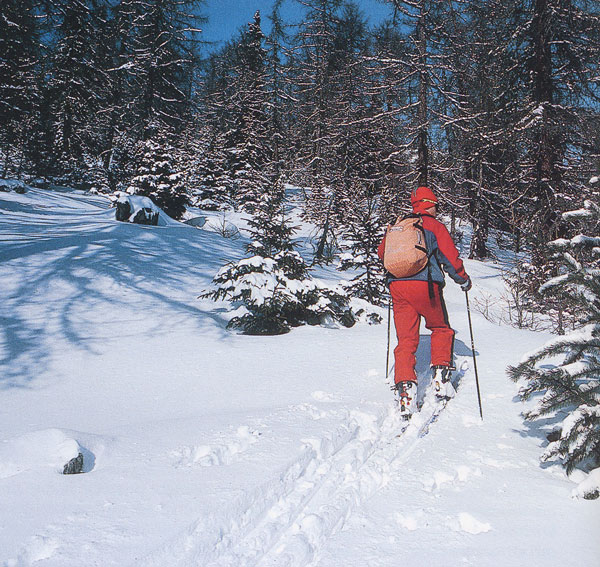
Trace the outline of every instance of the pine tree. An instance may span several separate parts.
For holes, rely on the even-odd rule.
[[[264,171],[265,166],[271,161],[267,135],[269,119],[267,112],[266,65],[267,54],[264,45],[265,36],[261,30],[261,13],[257,11],[236,46],[235,83],[229,101],[233,123],[226,135],[226,151],[228,155],[228,169],[234,180],[236,200],[249,212],[253,212],[268,183],[268,179]]]
[[[269,136],[271,117],[269,110],[269,94],[267,86],[267,52],[264,46],[265,37],[262,31],[260,13],[256,12],[253,20],[241,33],[218,52],[209,58],[205,67],[201,106],[209,128],[209,142],[204,166],[206,191],[213,194],[210,198],[240,206],[249,212],[254,211],[260,196],[274,179],[271,175],[271,143]]]
[[[345,204],[353,201],[354,189],[360,187],[361,183],[373,185],[380,177],[380,169],[378,161],[377,142],[368,90],[364,89],[367,71],[366,61],[369,46],[366,21],[358,9],[354,4],[348,4],[343,9],[335,28],[334,50],[330,63],[332,77],[331,146],[332,153],[328,156],[328,166],[332,173],[332,184],[335,189],[334,215],[338,224],[345,220]]]
[[[432,161],[434,146],[434,116],[438,113],[435,88],[439,85],[438,77],[439,69],[439,28],[445,17],[445,3],[429,0],[406,1],[402,0],[389,0],[395,9],[395,23],[404,33],[405,56],[396,63],[401,65],[399,86],[405,91],[408,104],[403,112],[405,148],[411,155],[412,168],[407,172],[407,182],[409,187],[413,188],[419,185],[437,186],[432,175]]]
[[[407,109],[411,107],[410,95],[406,86],[406,68],[403,61],[409,58],[408,48],[403,34],[394,21],[388,21],[374,30],[373,51],[367,62],[368,91],[371,102],[370,111],[373,116],[369,119],[376,143],[374,150],[370,150],[380,168],[377,186],[381,194],[380,213],[382,221],[390,223],[396,220],[406,203],[407,190],[402,191],[413,174],[413,157],[410,148],[411,142],[405,138],[406,125],[409,121],[406,116]]]
[[[179,219],[183,214],[188,200],[183,184],[183,174],[177,170],[175,160],[175,150],[163,138],[157,140],[150,139],[143,142],[142,155],[137,174],[132,180],[127,190],[128,194],[150,197],[157,206],[164,210],[166,214],[175,219]]]
[[[469,257],[482,259],[488,257],[487,242],[490,225],[500,224],[504,207],[501,198],[501,180],[502,162],[506,157],[501,146],[506,134],[500,132],[504,98],[511,90],[502,71],[502,47],[505,42],[501,3],[494,1],[471,0],[463,3],[448,2],[447,20],[439,31],[442,44],[440,52],[444,70],[439,74],[442,85],[442,124],[445,137],[445,156],[440,159],[445,163],[444,185],[453,190],[448,192],[448,199],[454,208],[465,209],[473,228]],[[493,74],[483,71],[492,67],[496,70]]]
[[[54,158],[48,165],[51,172],[72,182],[83,182],[92,155],[98,155],[98,132],[95,128],[98,108],[102,108],[105,77],[99,50],[99,36],[103,13],[101,0],[91,0],[87,2],[74,2],[67,0],[60,0],[52,5],[49,21],[56,21],[52,34],[50,65],[50,78],[46,84],[52,122],[49,136]]]
[[[101,142],[100,159],[106,180],[107,189],[112,192],[129,181],[135,173],[136,165],[133,158],[137,144],[143,139],[143,127],[138,118],[140,114],[135,111],[138,97],[137,86],[135,79],[140,70],[136,66],[135,48],[136,26],[135,0],[122,0],[110,5],[105,24],[101,31],[100,40],[106,51],[106,72],[105,99],[98,115],[98,120],[103,126],[103,133]]]
[[[286,157],[289,153],[286,144],[287,131],[292,112],[289,102],[291,98],[286,94],[289,89],[289,78],[286,74],[289,70],[283,60],[284,56],[285,44],[288,38],[285,25],[281,16],[281,7],[283,0],[275,0],[269,19],[271,23],[271,33],[266,37],[267,55],[267,83],[269,115],[269,122],[267,130],[267,138],[269,142],[271,162],[269,168],[270,174],[274,180],[280,179],[284,170],[288,170],[290,165],[286,163]]]
[[[521,395],[525,400],[542,393],[541,398],[535,407],[524,416],[528,419],[534,420],[546,415],[558,415],[562,420],[559,430],[543,455],[544,460],[559,457],[569,473],[578,465],[592,469],[600,466],[600,236],[600,207],[597,201],[586,200],[583,209],[563,214],[563,220],[582,224],[592,236],[587,236],[581,233],[571,238],[552,241],[549,246],[562,260],[565,272],[548,281],[541,289],[544,293],[566,295],[578,306],[579,326],[572,332],[551,341],[516,367],[509,367],[509,374],[513,380],[525,380],[526,384],[521,391]],[[547,361],[560,356],[563,361],[550,365]]]
[[[327,167],[325,156],[329,146],[329,130],[332,95],[332,68],[329,64],[335,52],[335,30],[339,17],[339,10],[342,4],[341,0],[297,0],[305,9],[301,24],[294,41],[294,49],[291,54],[294,67],[294,94],[297,98],[297,122],[295,126],[303,165],[308,166],[313,179],[323,181],[312,185],[324,187],[329,185]]]
[[[203,0],[127,0],[134,25],[129,63],[130,67],[130,76],[135,96],[135,109],[144,139],[153,136],[157,130],[170,137],[183,129],[191,100],[192,75],[198,63],[196,49],[199,31],[198,26],[203,20],[199,12]]]
[[[354,200],[351,207],[347,213],[343,236],[348,245],[349,250],[340,256],[340,271],[351,270],[359,272],[351,280],[346,288],[351,296],[364,299],[373,304],[381,305],[386,292],[381,262],[377,254],[377,247],[383,236],[383,225],[380,219],[378,208],[379,199],[370,188],[353,187]]]
[[[234,181],[228,169],[226,145],[226,134],[230,126],[230,115],[227,104],[228,90],[235,81],[231,78],[231,54],[234,49],[231,43],[220,50],[208,56],[202,67],[202,75],[197,96],[198,120],[203,121],[205,145],[203,152],[197,156],[197,193],[194,206],[213,208],[235,206]]]
[[[328,238],[331,227],[331,213],[336,204],[334,177],[335,168],[330,167],[336,160],[332,135],[332,118],[335,107],[333,65],[336,51],[335,40],[338,27],[341,0],[296,0],[305,7],[302,22],[293,41],[293,48],[290,53],[290,62],[292,69],[293,96],[296,101],[291,135],[293,139],[297,169],[302,171],[305,186],[309,186],[306,209],[307,217],[319,224],[321,234],[315,260],[321,261],[322,243]]]
[[[234,317],[227,327],[239,329],[246,334],[284,334],[293,327],[305,324],[323,324],[337,321],[346,326],[353,326],[355,319],[348,305],[348,298],[343,289],[331,287],[311,277],[303,258],[294,248],[292,240],[294,229],[289,226],[283,208],[283,190],[276,186],[262,195],[257,205],[256,215],[251,221],[253,241],[246,247],[250,257],[223,267],[214,278],[215,289],[203,293],[201,297],[229,300],[235,307],[244,307],[245,314]]]
[[[248,246],[247,252],[265,257],[273,257],[280,252],[288,252],[294,250],[292,237],[296,229],[290,225],[286,217],[285,204],[285,192],[282,183],[278,183],[269,190],[261,195],[256,212],[248,221],[253,242]],[[306,275],[304,270],[298,276]]]
[[[40,96],[37,77],[40,72],[40,61],[41,57],[39,37],[39,29],[36,23],[35,6],[33,0],[5,0],[0,7],[0,73],[0,159],[4,160],[0,168],[0,176],[4,177],[11,171],[18,173],[24,160],[29,138],[34,130],[38,119]]]
[[[545,261],[545,250],[540,244],[559,235],[563,227],[558,211],[570,207],[591,165],[583,147],[589,142],[582,137],[582,128],[591,109],[597,114],[599,96],[597,86],[598,61],[600,57],[600,10],[597,2],[585,0],[535,0],[525,5],[515,1],[510,3],[515,24],[512,30],[513,62],[513,84],[516,93],[520,93],[519,115],[512,140],[524,150],[519,158],[518,178],[507,180],[514,183],[516,204],[523,213],[523,221],[531,238],[534,255],[533,262],[541,267]]]

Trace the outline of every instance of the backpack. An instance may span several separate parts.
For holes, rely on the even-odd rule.
[[[394,225],[387,227],[384,254],[384,268],[396,278],[404,278],[413,276],[425,268],[429,261],[421,215],[410,215],[398,219]]]

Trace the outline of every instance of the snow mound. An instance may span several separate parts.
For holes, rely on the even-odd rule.
[[[482,522],[473,517],[471,514],[465,512],[461,512],[458,517],[459,526],[461,531],[472,534],[472,535],[476,535],[490,531],[491,527],[489,523]]]
[[[83,450],[77,441],[58,429],[45,429],[47,430],[34,431],[18,437],[6,440],[0,445],[0,478],[5,478],[36,469],[45,468],[50,468],[62,474],[65,465],[72,459],[76,458]]]
[[[596,499],[600,496],[600,468],[597,468],[591,471],[583,481],[579,483],[577,487],[573,490],[571,494],[573,498]]]

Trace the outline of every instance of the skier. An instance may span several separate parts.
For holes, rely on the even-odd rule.
[[[392,299],[395,325],[399,345],[394,349],[395,365],[395,388],[399,395],[401,413],[409,417],[416,410],[417,378],[415,371],[416,353],[419,342],[419,331],[421,316],[425,319],[426,328],[431,330],[431,366],[433,370],[432,383],[437,396],[441,398],[454,397],[455,391],[451,381],[454,330],[450,327],[442,290],[446,282],[442,268],[465,292],[471,288],[471,280],[465,270],[457,249],[446,227],[436,219],[438,199],[429,187],[418,187],[411,195],[412,212],[421,218],[429,260],[426,267],[411,277],[397,278],[388,272],[387,279]],[[386,237],[378,247],[378,255],[383,261]]]

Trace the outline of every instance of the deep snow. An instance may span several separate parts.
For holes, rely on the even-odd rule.
[[[445,289],[451,323],[457,331],[456,354],[462,368],[457,395],[423,437],[424,416],[416,416],[404,434],[384,375],[387,325],[359,324],[352,328],[301,327],[279,337],[247,337],[225,331],[229,306],[196,299],[224,262],[243,257],[244,238],[225,239],[216,230],[223,220],[245,226],[237,215],[222,220],[216,213],[201,230],[171,221],[155,228],[116,222],[107,198],[75,191],[30,189],[24,194],[0,192],[0,400],[0,564],[4,566],[146,565],[151,566],[190,565],[443,566],[596,565],[599,555],[600,502],[572,498],[576,484],[556,465],[540,465],[539,457],[546,443],[544,424],[523,424],[517,386],[506,378],[504,369],[551,336],[494,324],[473,312],[484,420],[480,421],[463,292],[450,281]],[[476,284],[470,296],[499,296],[503,289],[500,263],[465,262]],[[421,397],[428,382],[428,337],[423,335],[418,355]],[[84,457],[84,475],[61,475],[63,465],[80,451]],[[347,276],[326,268],[319,275],[333,281]]]

